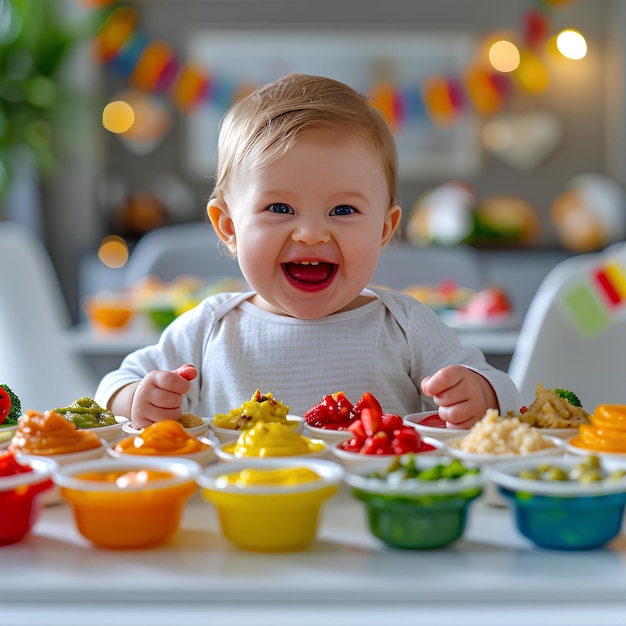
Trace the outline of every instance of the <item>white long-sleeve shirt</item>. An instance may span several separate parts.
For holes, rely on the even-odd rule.
[[[183,402],[182,410],[209,417],[238,407],[258,389],[289,406],[291,414],[301,415],[328,394],[342,390],[353,403],[369,390],[379,401],[385,412],[403,415],[436,408],[431,398],[422,395],[419,384],[423,378],[450,364],[461,364],[483,375],[495,389],[501,412],[518,411],[521,405],[518,391],[508,375],[488,364],[479,349],[462,346],[456,334],[428,307],[408,295],[379,289],[369,289],[364,292],[377,298],[359,308],[318,319],[307,320],[273,314],[248,302],[253,293],[222,293],[208,298],[170,324],[162,333],[159,343],[138,350],[127,356],[118,369],[104,375],[94,399],[105,407],[114,393],[127,384],[140,380],[152,370],[172,370],[186,363],[193,363],[199,372]]]

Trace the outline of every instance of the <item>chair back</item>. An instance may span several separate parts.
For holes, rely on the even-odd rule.
[[[6,383],[20,400],[23,410],[32,409],[43,411],[67,404],[84,396],[93,397],[98,383],[68,344],[65,332],[71,327],[71,317],[55,270],[46,248],[40,238],[20,223],[3,220],[0,224],[0,383]]]
[[[236,259],[220,246],[220,240],[210,224],[204,223],[167,225],[149,232],[140,239],[131,253],[125,272],[125,284],[130,287],[150,276],[158,278],[165,282],[172,281],[183,275],[195,276],[202,279],[218,279],[224,277],[239,278],[244,281]]]
[[[438,285],[443,280],[452,280],[462,287],[480,290],[485,284],[485,277],[478,252],[469,246],[458,246],[450,247],[430,246],[418,247],[405,243],[391,244],[381,254],[377,269],[372,279],[372,284],[390,287],[394,289],[402,289],[417,285]]]
[[[520,391],[523,404],[530,404],[535,398],[536,385],[539,381],[544,388],[566,388],[576,393],[587,411],[591,412],[601,403],[626,404],[626,244],[611,247],[602,253],[578,255],[562,261],[550,271],[540,285],[527,310],[508,372]]]

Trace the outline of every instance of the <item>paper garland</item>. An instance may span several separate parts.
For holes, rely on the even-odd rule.
[[[470,106],[478,115],[493,116],[501,111],[512,92],[512,82],[522,89],[532,94],[540,93],[548,86],[548,72],[536,52],[547,40],[549,28],[549,12],[554,7],[568,4],[573,0],[538,0],[523,17],[521,35],[525,49],[521,50],[522,62],[511,78],[473,59],[461,76],[433,76],[416,85],[397,85],[387,81],[372,84],[366,95],[381,108],[392,127],[399,127],[407,118],[428,115],[434,124],[445,127],[453,125]],[[141,31],[138,13],[124,3],[107,0],[82,0],[85,5],[93,7],[113,6],[105,15],[93,45],[96,61],[128,79],[133,87],[149,92],[167,94],[181,113],[190,112],[205,100],[216,101],[228,108],[242,93],[246,93],[255,86],[231,84],[227,77],[220,77],[201,67],[180,62],[170,44],[161,40],[152,40]]]

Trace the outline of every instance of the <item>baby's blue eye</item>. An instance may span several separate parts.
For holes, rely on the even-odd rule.
[[[276,213],[283,214],[293,214],[293,209],[289,205],[282,203],[275,203],[268,206],[266,210]]]
[[[357,212],[355,208],[349,205],[340,205],[333,208],[330,214],[335,216],[339,216],[350,215]]]

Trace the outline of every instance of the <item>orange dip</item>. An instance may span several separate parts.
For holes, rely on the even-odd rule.
[[[197,452],[208,449],[210,445],[188,434],[184,427],[176,420],[162,420],[151,425],[143,430],[141,434],[121,440],[113,447],[116,452],[127,454],[165,456],[179,456]]]
[[[570,440],[570,444],[577,447],[594,451],[626,453],[626,405],[611,405],[605,404],[597,406],[590,418],[590,424],[581,424],[579,428],[579,434]]]
[[[18,419],[18,427],[8,448],[13,452],[45,456],[77,452],[93,449],[102,445],[100,439],[93,431],[76,429],[75,424],[53,411],[42,413],[33,410],[29,410]]]
[[[167,471],[148,469],[139,469],[141,470],[121,471],[116,471],[86,472],[75,476],[75,478],[88,481],[107,482],[114,482],[119,488],[124,488],[140,486],[152,481],[165,480],[174,478],[175,474]]]

